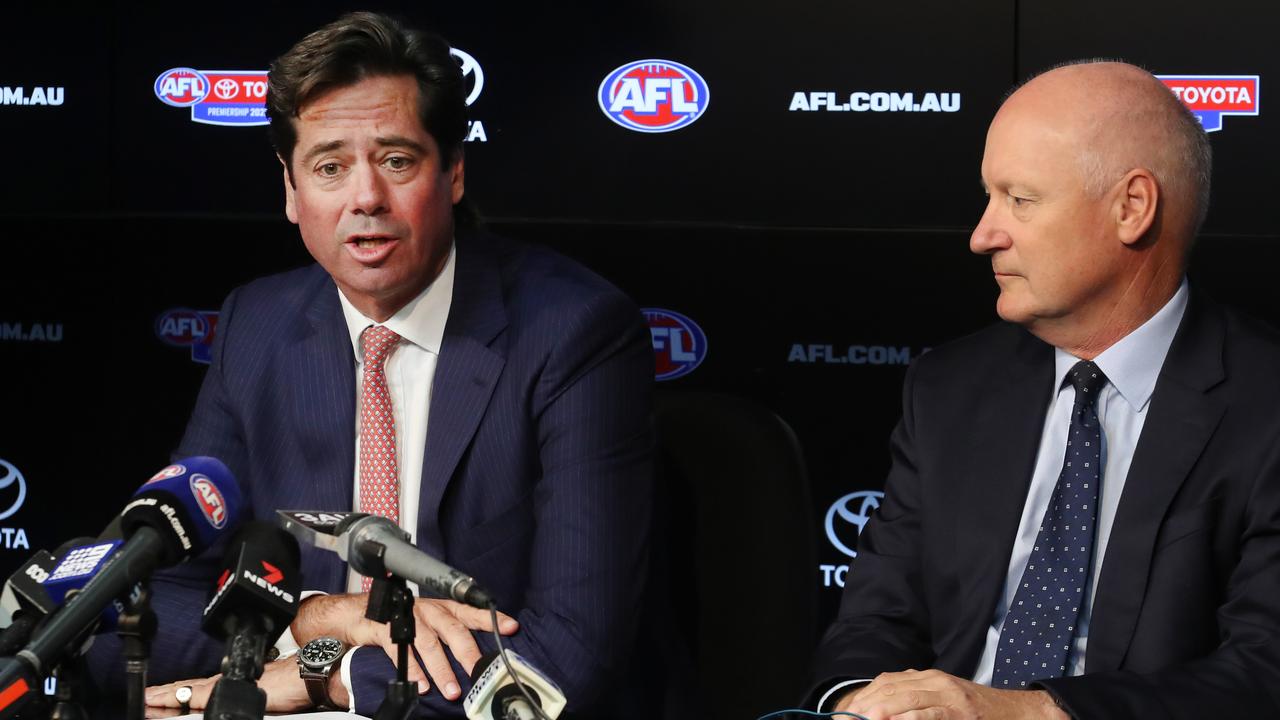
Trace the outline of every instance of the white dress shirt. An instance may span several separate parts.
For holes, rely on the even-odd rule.
[[[1150,319],[1093,359],[1109,380],[1099,393],[1096,408],[1103,433],[1101,485],[1092,566],[1077,630],[1068,659],[1068,675],[1083,675],[1093,600],[1115,515],[1147,413],[1157,378],[1187,306],[1188,290],[1185,278],[1174,296]],[[1075,391],[1065,380],[1068,372],[1080,359],[1055,347],[1055,380],[1030,485],[1015,539],[1001,599],[994,611],[973,682],[990,686],[1001,629],[1017,589],[1063,465]],[[829,690],[819,701],[819,710],[842,689],[871,679],[842,682]]]
[[[399,489],[399,526],[410,534],[410,542],[416,542],[418,508],[433,379],[452,300],[455,272],[455,248],[451,247],[449,255],[440,273],[431,284],[381,325],[397,333],[402,339],[388,355],[384,368],[394,418]],[[354,353],[356,384],[355,458],[352,507],[359,511],[359,450],[361,389],[364,369],[361,336],[365,329],[378,323],[360,313],[339,289],[338,294]],[[351,653],[346,653],[341,664],[341,679],[350,697],[350,711],[354,713],[355,701],[350,674]],[[282,658],[297,651],[297,644],[288,628],[276,644]],[[350,593],[360,593],[362,575],[349,570],[346,590]],[[303,599],[321,592],[308,589],[301,594]],[[417,594],[416,584],[409,583],[412,593]]]
[[[384,370],[394,418],[399,488],[399,526],[410,534],[410,542],[416,542],[418,506],[432,384],[452,297],[455,254],[452,249],[440,274],[428,287],[381,325],[400,335],[402,339],[388,355]],[[364,368],[361,336],[365,329],[377,323],[361,314],[339,290],[339,296],[355,355],[356,391],[355,459],[352,507],[359,510],[359,469],[361,396]],[[361,575],[350,570],[347,585],[348,592],[361,593]]]

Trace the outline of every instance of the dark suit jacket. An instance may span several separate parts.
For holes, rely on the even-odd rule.
[[[626,297],[591,272],[548,251],[480,235],[458,237],[454,294],[433,383],[416,538],[422,550],[476,577],[521,624],[508,645],[560,683],[574,712],[591,714],[616,695],[634,640],[635,607],[644,582],[652,488],[650,406],[653,365],[651,344],[640,313]],[[211,365],[178,455],[213,455],[225,461],[241,485],[250,517],[273,520],[276,509],[351,509],[353,492],[355,390],[354,357],[334,283],[321,267],[312,266],[251,283],[231,293],[222,309]],[[223,549],[216,547],[200,558],[159,576],[154,604],[162,623],[153,656],[152,684],[215,673],[224,649],[199,632],[199,619]],[[380,647],[356,650],[352,672],[358,713],[373,715],[394,669]],[[305,588],[343,592],[347,568],[334,553],[304,547],[302,561]],[[429,717],[462,716],[461,703],[447,702],[433,690],[421,702]],[[493,649],[491,637],[478,638],[483,652]],[[464,694],[470,684],[455,663]]]
[[[1041,682],[1076,718],[1280,717],[1280,390],[1280,342],[1276,335],[1194,293],[1160,374],[1126,482],[1096,587],[1084,675]],[[974,674],[1004,581],[1054,381],[1052,348],[1015,325],[1001,324],[923,355],[907,373],[903,416],[891,439],[893,463],[883,503],[862,534],[836,620],[819,646],[813,697],[838,679],[872,677],[883,671],[935,668],[966,678]]]

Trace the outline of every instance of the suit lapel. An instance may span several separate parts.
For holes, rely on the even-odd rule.
[[[498,268],[494,259],[486,253],[480,237],[458,238],[453,298],[432,385],[418,518],[418,543],[428,551],[442,554],[445,550],[438,520],[441,503],[463,453],[475,434],[505,364],[505,356],[493,341],[506,326],[507,321]]]
[[[1086,657],[1086,670],[1093,672],[1119,669],[1128,648],[1144,599],[1156,537],[1170,504],[1220,422],[1226,407],[1206,392],[1224,379],[1222,360],[1224,330],[1220,313],[1193,295],[1160,374],[1115,517],[1094,600]]]
[[[326,275],[307,304],[308,330],[288,348],[284,366],[297,378],[292,404],[300,449],[304,455],[303,467],[313,476],[304,483],[299,498],[303,508],[344,510],[351,508],[354,461],[355,400],[354,354],[335,287]]]
[[[975,665],[1007,574],[1009,560],[1034,467],[1053,384],[1053,357],[1052,348],[1021,330],[1012,364],[1002,369],[1003,377],[990,383],[988,402],[978,403],[971,423],[961,430],[970,449],[965,463],[959,468],[954,498],[957,522],[957,559],[968,564],[961,627],[965,628],[960,647],[964,648],[965,663]]]
[[[316,266],[317,279],[304,302],[306,323],[299,329],[299,335],[284,347],[281,364],[282,380],[291,391],[287,398],[292,421],[279,428],[279,432],[292,432],[296,439],[296,455],[288,466],[291,475],[287,484],[287,500],[281,495],[282,509],[347,510],[352,506],[355,432],[355,395],[354,354],[335,287],[329,276]],[[304,546],[303,551],[308,587],[331,592],[340,592],[345,585],[346,564],[330,552]]]

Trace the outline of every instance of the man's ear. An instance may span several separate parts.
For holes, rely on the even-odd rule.
[[[1129,171],[1119,183],[1113,206],[1113,213],[1119,239],[1126,245],[1133,246],[1144,238],[1154,223],[1161,195],[1159,186],[1153,174],[1144,168],[1136,168]]]
[[[282,166],[282,176],[285,193],[285,213],[287,217],[292,223],[297,224],[298,220],[297,215],[295,195],[296,188],[292,178],[288,164],[281,156],[276,155]]]
[[[452,200],[452,204],[456,204],[460,202],[465,193],[465,159],[463,151],[460,147],[456,152],[456,158],[448,172],[451,174],[450,181]]]

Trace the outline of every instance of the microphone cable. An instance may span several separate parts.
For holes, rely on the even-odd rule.
[[[492,633],[498,648],[499,655],[513,682],[540,720],[553,720],[543,710],[540,704],[531,695],[520,679],[513,664],[509,659],[498,628],[498,623],[496,603],[490,602],[488,606],[491,618]]]
[[[847,711],[819,712],[802,709],[787,709],[768,713],[756,720],[762,720],[794,714],[810,717],[825,718],[848,717],[857,720],[869,720],[865,716]]]

